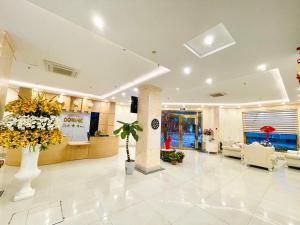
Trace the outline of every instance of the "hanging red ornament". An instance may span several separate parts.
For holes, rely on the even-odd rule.
[[[298,80],[300,86],[300,74],[298,73],[296,77],[297,81]]]
[[[296,79],[298,80],[299,86],[300,84],[300,58],[298,58],[297,61],[297,72]],[[298,48],[295,50],[299,51],[299,55],[300,53],[300,47],[296,47]]]

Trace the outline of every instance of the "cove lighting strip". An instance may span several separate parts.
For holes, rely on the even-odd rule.
[[[49,86],[40,85],[32,83],[23,82],[14,80],[9,80],[9,84],[19,86],[21,87],[34,88],[55,93],[65,94],[73,96],[81,97],[85,98],[98,99],[103,100],[108,97],[132,87],[136,86],[141,83],[153,78],[160,76],[170,71],[169,69],[162,66],[158,66],[158,67],[149,73],[143,75],[131,82],[127,83],[123,85],[119,88],[113,91],[108,93],[101,96],[86,93],[69,90],[51,87]]]
[[[41,85],[30,83],[13,80],[9,80],[9,84],[18,86],[22,87],[31,88],[35,88],[39,90],[49,91],[50,92],[57,93],[65,95],[65,94],[73,96],[88,98],[97,99],[101,99],[100,96],[90,94],[81,92],[74,91],[63,89],[57,88]]]
[[[111,96],[130,88],[137,86],[137,85],[146,81],[162,75],[169,72],[170,70],[167,68],[162,66],[158,66],[158,67],[149,73],[143,75],[139,77],[131,82],[125,84],[121,86],[117,89],[104,95],[100,96],[103,100],[104,99]]]
[[[277,104],[286,103],[290,101],[284,84],[282,78],[282,77],[278,68],[277,68],[270,70],[279,90],[281,94],[282,98],[277,100],[261,101],[242,103],[172,103],[166,102],[162,103],[162,105],[167,106],[228,106],[232,107],[245,106],[253,106],[267,104]]]
[[[228,106],[232,107],[243,106],[253,106],[266,104],[270,104],[285,103],[290,102],[285,100],[279,99],[281,100],[260,101],[255,102],[239,103],[175,103],[163,102],[162,105],[169,106]]]

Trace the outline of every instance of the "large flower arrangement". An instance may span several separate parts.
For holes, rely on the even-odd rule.
[[[39,95],[35,98],[31,100],[20,98],[7,104],[5,107],[5,111],[11,113],[0,122],[0,146],[7,148],[23,148],[29,145],[34,149],[37,144],[41,144],[41,150],[45,150],[51,144],[61,143],[62,138],[62,134],[60,130],[60,123],[58,117],[61,111],[61,105],[52,99],[50,100],[46,100],[43,95]]]

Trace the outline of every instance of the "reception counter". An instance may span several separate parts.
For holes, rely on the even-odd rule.
[[[55,145],[50,146],[46,151],[41,151],[38,162],[39,165],[45,165],[59,163],[67,161],[83,159],[96,158],[100,158],[109,157],[118,154],[118,137],[110,136],[106,137],[91,137],[89,142],[70,142],[67,137],[63,139],[62,143]],[[7,153],[5,160],[6,165],[11,166],[19,166],[21,159],[21,151],[19,150],[9,149]]]

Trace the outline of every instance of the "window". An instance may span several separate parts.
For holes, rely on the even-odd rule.
[[[270,142],[272,143],[276,150],[297,150],[297,136],[298,130],[297,113],[297,109],[292,109],[288,110],[283,110],[265,111],[247,112],[243,113],[243,117],[244,131],[247,145],[255,141],[258,142],[264,141],[266,137],[265,133],[261,132],[260,129],[261,127],[266,125],[274,127],[276,131],[270,134]]]

